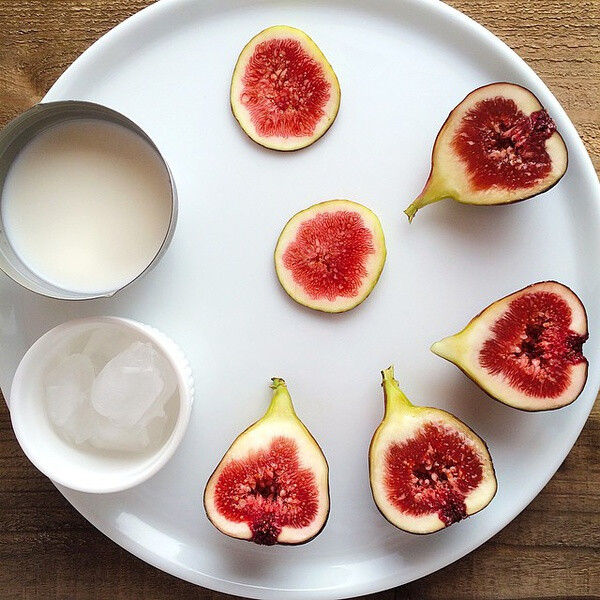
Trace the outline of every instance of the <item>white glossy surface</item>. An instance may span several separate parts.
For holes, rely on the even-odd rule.
[[[157,143],[173,170],[180,197],[180,215],[173,243],[155,270],[113,298],[74,304],[29,295],[4,277],[0,281],[0,385],[7,394],[17,361],[31,342],[53,325],[79,314],[119,314],[151,323],[173,337],[191,361],[196,383],[196,404],[185,440],[169,464],[151,480],[132,490],[100,498],[62,490],[75,507],[114,540],[153,565],[206,587],[253,598],[345,598],[395,586],[429,573],[468,553],[498,531],[531,501],[563,461],[588,416],[600,382],[600,346],[593,341],[600,326],[599,184],[582,144],[564,112],[535,74],[491,34],[441,3],[425,0],[276,2],[253,0],[163,0],[121,25],[85,53],[55,86],[48,97],[89,99],[110,105],[137,121]],[[430,353],[429,344],[456,331],[488,303],[537,280],[555,278],[576,290],[588,308],[592,340],[585,348],[591,367],[585,393],[571,406],[550,414],[524,414],[490,400],[453,366]],[[462,206],[448,201],[421,210],[410,227],[402,211],[421,190],[428,172],[431,144],[446,115],[472,88],[496,80],[512,80],[533,90],[556,120],[570,150],[570,166],[564,179],[545,195],[514,206],[483,208]],[[499,479],[499,492],[488,508],[464,522],[430,536],[416,537],[400,532],[382,518],[372,502],[367,477],[367,443],[384,412],[379,372],[392,362],[404,390],[414,402],[447,408],[474,428],[489,444]],[[299,548],[262,548],[224,537],[207,522],[201,504],[204,483],[235,436],[265,411],[270,395],[268,385],[272,375],[286,378],[298,413],[321,444],[331,467],[331,515],[321,536]],[[341,111],[331,130],[313,146],[291,155],[261,149],[244,135],[230,113],[228,98],[231,73],[241,47],[258,31],[277,22],[300,27],[315,40],[336,70],[342,89]],[[356,309],[343,315],[322,315],[295,304],[278,285],[271,258],[278,233],[292,214],[312,203],[341,196],[366,204],[378,214],[385,231],[389,254],[382,277],[370,297]]]

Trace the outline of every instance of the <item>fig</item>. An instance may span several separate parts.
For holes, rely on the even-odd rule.
[[[329,512],[329,498],[328,465],[320,447],[296,414],[285,381],[279,378],[272,378],[273,396],[265,415],[236,438],[207,482],[204,494],[204,505],[207,516],[214,526],[226,535],[262,545],[286,544],[292,545],[305,543],[319,534],[325,525]]]
[[[472,319],[462,331],[435,343],[431,347],[432,352],[453,363],[493,398],[509,406],[527,411],[538,411],[555,409],[568,405],[579,396],[587,380],[588,362],[582,352],[582,346],[588,338],[587,315],[582,302],[574,292],[564,285],[555,281],[543,281],[528,286],[493,303]]]
[[[330,200],[312,206],[294,215],[284,227],[277,242],[274,256],[276,273],[283,288],[298,303],[313,309],[331,313],[337,313],[349,310],[361,303],[372,291],[382,272],[386,257],[385,239],[379,219],[371,210],[360,204],[347,200]]]
[[[291,151],[307,147],[318,139],[330,128],[338,113],[340,102],[340,88],[338,80],[331,66],[319,48],[306,33],[296,28],[285,26],[272,26],[257,34],[242,50],[233,73],[231,85],[231,106],[233,114],[246,134],[253,140],[264,147],[282,151]]]
[[[431,170],[424,189],[405,211],[410,222],[420,208],[446,198],[450,198],[462,203],[480,205],[506,204],[527,199],[547,190],[558,182],[566,171],[568,159],[567,148],[552,119],[533,93],[519,85],[504,82],[490,84],[476,89],[452,110],[437,136],[433,147]]]
[[[492,461],[486,445],[472,430],[454,415],[438,408],[414,406],[402,391],[394,377],[393,366],[382,372],[385,404],[384,418],[374,433],[369,450],[369,469],[371,490],[376,505],[384,517],[395,526],[410,533],[421,534],[431,533],[447,527],[485,508],[496,494],[497,483]]]

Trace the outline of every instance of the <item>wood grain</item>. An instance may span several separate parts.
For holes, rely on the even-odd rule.
[[[600,468],[597,461],[600,444],[600,409],[597,403],[577,443],[550,483],[522,514],[486,544],[445,569],[405,586],[364,597],[369,600],[431,600],[445,597],[452,600],[600,598],[600,502]],[[0,599],[159,599],[176,597],[221,600],[234,598],[188,584],[143,563],[100,534],[68,504],[47,479],[31,466],[16,443],[5,405],[0,402]],[[600,167],[600,105],[597,92],[600,79],[600,3],[596,0],[528,0],[451,0],[447,2],[484,25],[520,54],[546,83],[565,108],[586,145],[597,171]],[[153,2],[145,0],[0,0],[0,126],[40,99],[53,82],[82,51],[120,21]]]

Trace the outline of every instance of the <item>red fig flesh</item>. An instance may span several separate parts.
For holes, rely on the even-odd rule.
[[[256,142],[268,148],[285,151],[300,149],[312,144],[328,130],[337,116],[340,102],[340,87],[335,73],[317,45],[301,30],[286,26],[273,26],[257,34],[242,50],[234,70],[231,86],[231,107],[235,117],[246,134]]]
[[[286,384],[282,379],[274,378],[272,387],[274,391],[270,405],[265,415],[236,438],[211,476],[205,488],[204,503],[207,516],[217,529],[229,536],[263,545],[285,544],[292,545],[304,543],[318,535],[326,523],[329,511],[328,464],[320,448],[308,430],[296,415]]]
[[[297,302],[314,309],[333,313],[347,311],[361,303],[370,293],[380,277],[386,258],[385,240],[379,219],[371,210],[360,204],[347,200],[332,200],[314,205],[292,217],[285,226],[278,240],[275,251],[275,265],[278,278],[285,291]]]
[[[385,414],[371,441],[369,453],[370,482],[374,501],[385,518],[398,528],[408,532],[422,534],[435,532],[478,512],[488,505],[496,493],[497,483],[491,458],[484,442],[468,426],[448,412],[435,408],[414,406],[401,390],[391,367],[382,372],[385,403]]]
[[[431,173],[422,192],[405,211],[411,222],[419,208],[446,198],[451,198],[462,203],[482,205],[508,204],[529,198],[547,190],[558,182],[566,171],[568,159],[567,149],[552,119],[536,97],[527,89],[513,83],[494,83],[474,90],[452,111],[437,136],[433,149]]]
[[[588,338],[587,315],[581,300],[566,286],[554,281],[546,281],[531,285],[491,304],[478,315],[460,332],[433,344],[431,348],[433,352],[455,364],[490,396],[510,406],[529,411],[556,409],[571,403],[579,396],[587,380],[588,364],[582,352],[582,346]]]

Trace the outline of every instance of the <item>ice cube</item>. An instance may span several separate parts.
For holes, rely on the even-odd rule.
[[[159,398],[165,386],[158,364],[158,354],[151,343],[133,342],[130,346],[110,360],[97,376],[92,386],[91,403],[95,410],[121,428],[131,427],[137,424]]]
[[[155,448],[162,442],[167,424],[166,405],[172,399],[177,386],[177,380],[167,359],[155,349],[151,343],[144,343],[115,330],[96,329],[77,343],[55,357],[56,366],[47,374],[45,383],[48,414],[58,433],[67,440],[78,445],[86,444],[100,450],[131,452],[145,452]]]
[[[97,428],[96,422],[99,416],[91,406],[88,393],[85,404],[78,408],[71,417],[62,427],[58,428],[59,433],[68,440],[73,442],[78,445],[88,442],[95,432]]]
[[[83,348],[82,353],[90,358],[97,374],[99,373],[106,364],[114,357],[126,349],[131,344],[132,339],[123,332],[109,327],[100,327],[93,330]]]
[[[175,372],[166,358],[162,355],[158,355],[157,360],[157,364],[163,378],[164,385],[160,397],[163,407],[176,391],[178,383]]]
[[[94,369],[90,358],[80,353],[76,353],[62,359],[47,375],[45,381],[45,389],[47,410],[51,420],[58,427],[63,427],[74,417],[76,412],[89,402],[89,397],[95,375]]]
[[[89,441],[93,447],[100,449],[115,451],[142,452],[150,448],[151,442],[150,436],[147,428],[137,428],[137,430],[120,427],[108,418],[97,415],[96,424],[94,434]]]

